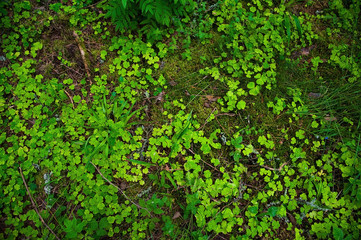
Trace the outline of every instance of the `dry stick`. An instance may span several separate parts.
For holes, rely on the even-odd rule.
[[[147,211],[150,215],[151,217],[152,215],[148,209],[140,206],[140,205],[131,200],[121,189],[105,177],[98,168],[97,166],[90,161],[90,162],[101,176],[105,180],[111,185],[118,189],[118,191],[120,191],[125,198],[136,206],[140,209],[143,209]]]
[[[221,210],[217,212],[217,213],[214,217],[213,216],[209,222],[216,218],[218,215],[220,213],[227,207],[233,203],[235,202],[233,201],[230,202],[221,208]],[[206,225],[202,228],[202,233],[204,229]]]
[[[73,32],[73,36],[74,36],[79,48],[81,55],[85,68],[88,78],[90,82],[90,84],[92,84],[91,77],[89,69],[85,56],[85,52],[82,47],[80,43],[79,37],[77,33],[74,30]]]
[[[209,84],[201,90],[189,101],[185,107],[187,108],[187,107],[194,99],[200,95],[200,93],[201,93],[207,88],[211,85]],[[215,81],[214,79],[212,82],[211,80],[211,83]]]
[[[201,129],[205,128],[203,127],[209,122],[207,122],[211,115],[216,109],[217,108],[214,108],[210,115],[208,117],[203,125],[199,128],[196,130],[199,131]],[[229,113],[222,113],[214,115],[214,118],[218,118],[216,117],[226,115],[229,116],[235,116],[235,114]]]
[[[62,66],[64,66],[70,70],[78,74],[78,75],[82,75],[83,74],[79,73],[80,72],[70,67],[65,64],[62,64]]]
[[[199,130],[204,128],[204,126],[209,122],[207,122],[210,117],[217,108],[215,107],[211,113],[209,115],[202,126],[197,129],[198,132]]]
[[[80,9],[92,8],[96,5],[102,2],[102,0],[100,1],[98,1],[93,4],[86,6],[85,6]]]
[[[42,217],[39,212],[32,197],[25,180],[21,167],[19,167],[20,173],[24,184],[26,188],[28,194],[32,203],[33,207],[35,210],[41,221],[55,237],[56,239],[60,240],[60,239],[51,228],[47,225]]]
[[[246,186],[257,189],[258,190],[259,190],[261,189],[257,187],[249,184],[243,184]]]
[[[277,169],[269,167],[264,165],[259,165],[267,169],[274,171],[281,171],[283,167],[288,163],[286,162],[284,163]]]
[[[225,133],[228,133],[229,136],[230,134],[229,135],[228,131],[225,130],[225,129],[218,120],[219,119],[215,118],[218,123],[221,127]]]
[[[227,115],[225,116],[235,116],[235,114],[231,113],[219,113],[221,114],[216,114],[215,117]]]
[[[66,90],[63,91],[66,93],[70,100],[73,106],[73,109],[75,109],[74,103],[71,96],[70,95]]]
[[[202,159],[200,160],[215,170],[219,172],[221,171],[219,170],[211,165],[211,164],[208,163]],[[190,149],[186,149],[189,151],[193,154],[195,155],[196,153]]]

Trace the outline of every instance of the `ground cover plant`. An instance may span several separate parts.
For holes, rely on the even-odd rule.
[[[19,0],[0,1],[1,40],[0,57],[0,214],[0,239],[360,239],[361,225],[361,37],[360,2],[356,0],[309,0],[305,1],[237,0],[204,1],[186,0],[65,0],[61,1]]]

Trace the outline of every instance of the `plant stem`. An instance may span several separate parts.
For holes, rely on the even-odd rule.
[[[34,209],[35,209],[35,210],[41,221],[46,227],[55,237],[56,239],[60,240],[60,239],[50,227],[46,224],[44,220],[40,214],[32,197],[25,180],[21,167],[19,167],[20,172],[23,182],[25,186],[30,199]]]
[[[151,212],[146,208],[142,207],[138,204],[136,203],[132,200],[117,186],[105,177],[98,168],[97,166],[90,161],[90,162],[101,176],[104,180],[105,180],[111,185],[118,189],[118,191],[120,191],[125,198],[140,209],[143,209],[147,211],[150,215],[151,216],[152,216]]]

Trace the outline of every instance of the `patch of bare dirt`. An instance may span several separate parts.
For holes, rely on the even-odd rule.
[[[300,12],[305,13],[312,15],[316,15],[319,14],[325,9],[329,7],[328,2],[328,0],[319,0],[317,1],[313,1],[312,5],[308,6],[306,6],[305,2],[301,2],[294,5],[291,8],[292,13],[296,15],[299,15]]]

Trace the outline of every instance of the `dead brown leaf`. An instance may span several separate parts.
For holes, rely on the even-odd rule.
[[[304,56],[306,56],[310,54],[311,50],[315,48],[317,46],[315,45],[311,45],[311,46],[304,48],[301,49],[300,54]]]
[[[308,94],[309,98],[315,98],[313,99],[319,98],[323,95],[320,93],[315,93],[311,92]]]
[[[206,108],[210,108],[211,106],[209,102],[205,102],[204,105]]]
[[[289,213],[287,213],[289,219],[294,226],[297,226],[297,223],[295,217]]]
[[[305,56],[309,55],[310,52],[308,48],[305,48],[301,49],[301,53],[300,51],[301,55]]]
[[[338,119],[335,117],[325,117],[324,120],[327,121],[335,121]]]
[[[181,213],[180,212],[176,212],[173,217],[172,219],[176,219],[180,217],[181,215]]]
[[[173,80],[172,80],[168,83],[172,86],[176,86],[178,83]]]
[[[127,186],[126,183],[122,182],[120,186],[121,189],[124,190],[128,187]]]
[[[158,101],[162,102],[164,97],[166,93],[163,91],[156,97],[156,101]]]
[[[215,102],[221,97],[209,95],[204,96],[206,97],[208,101],[213,102]]]

